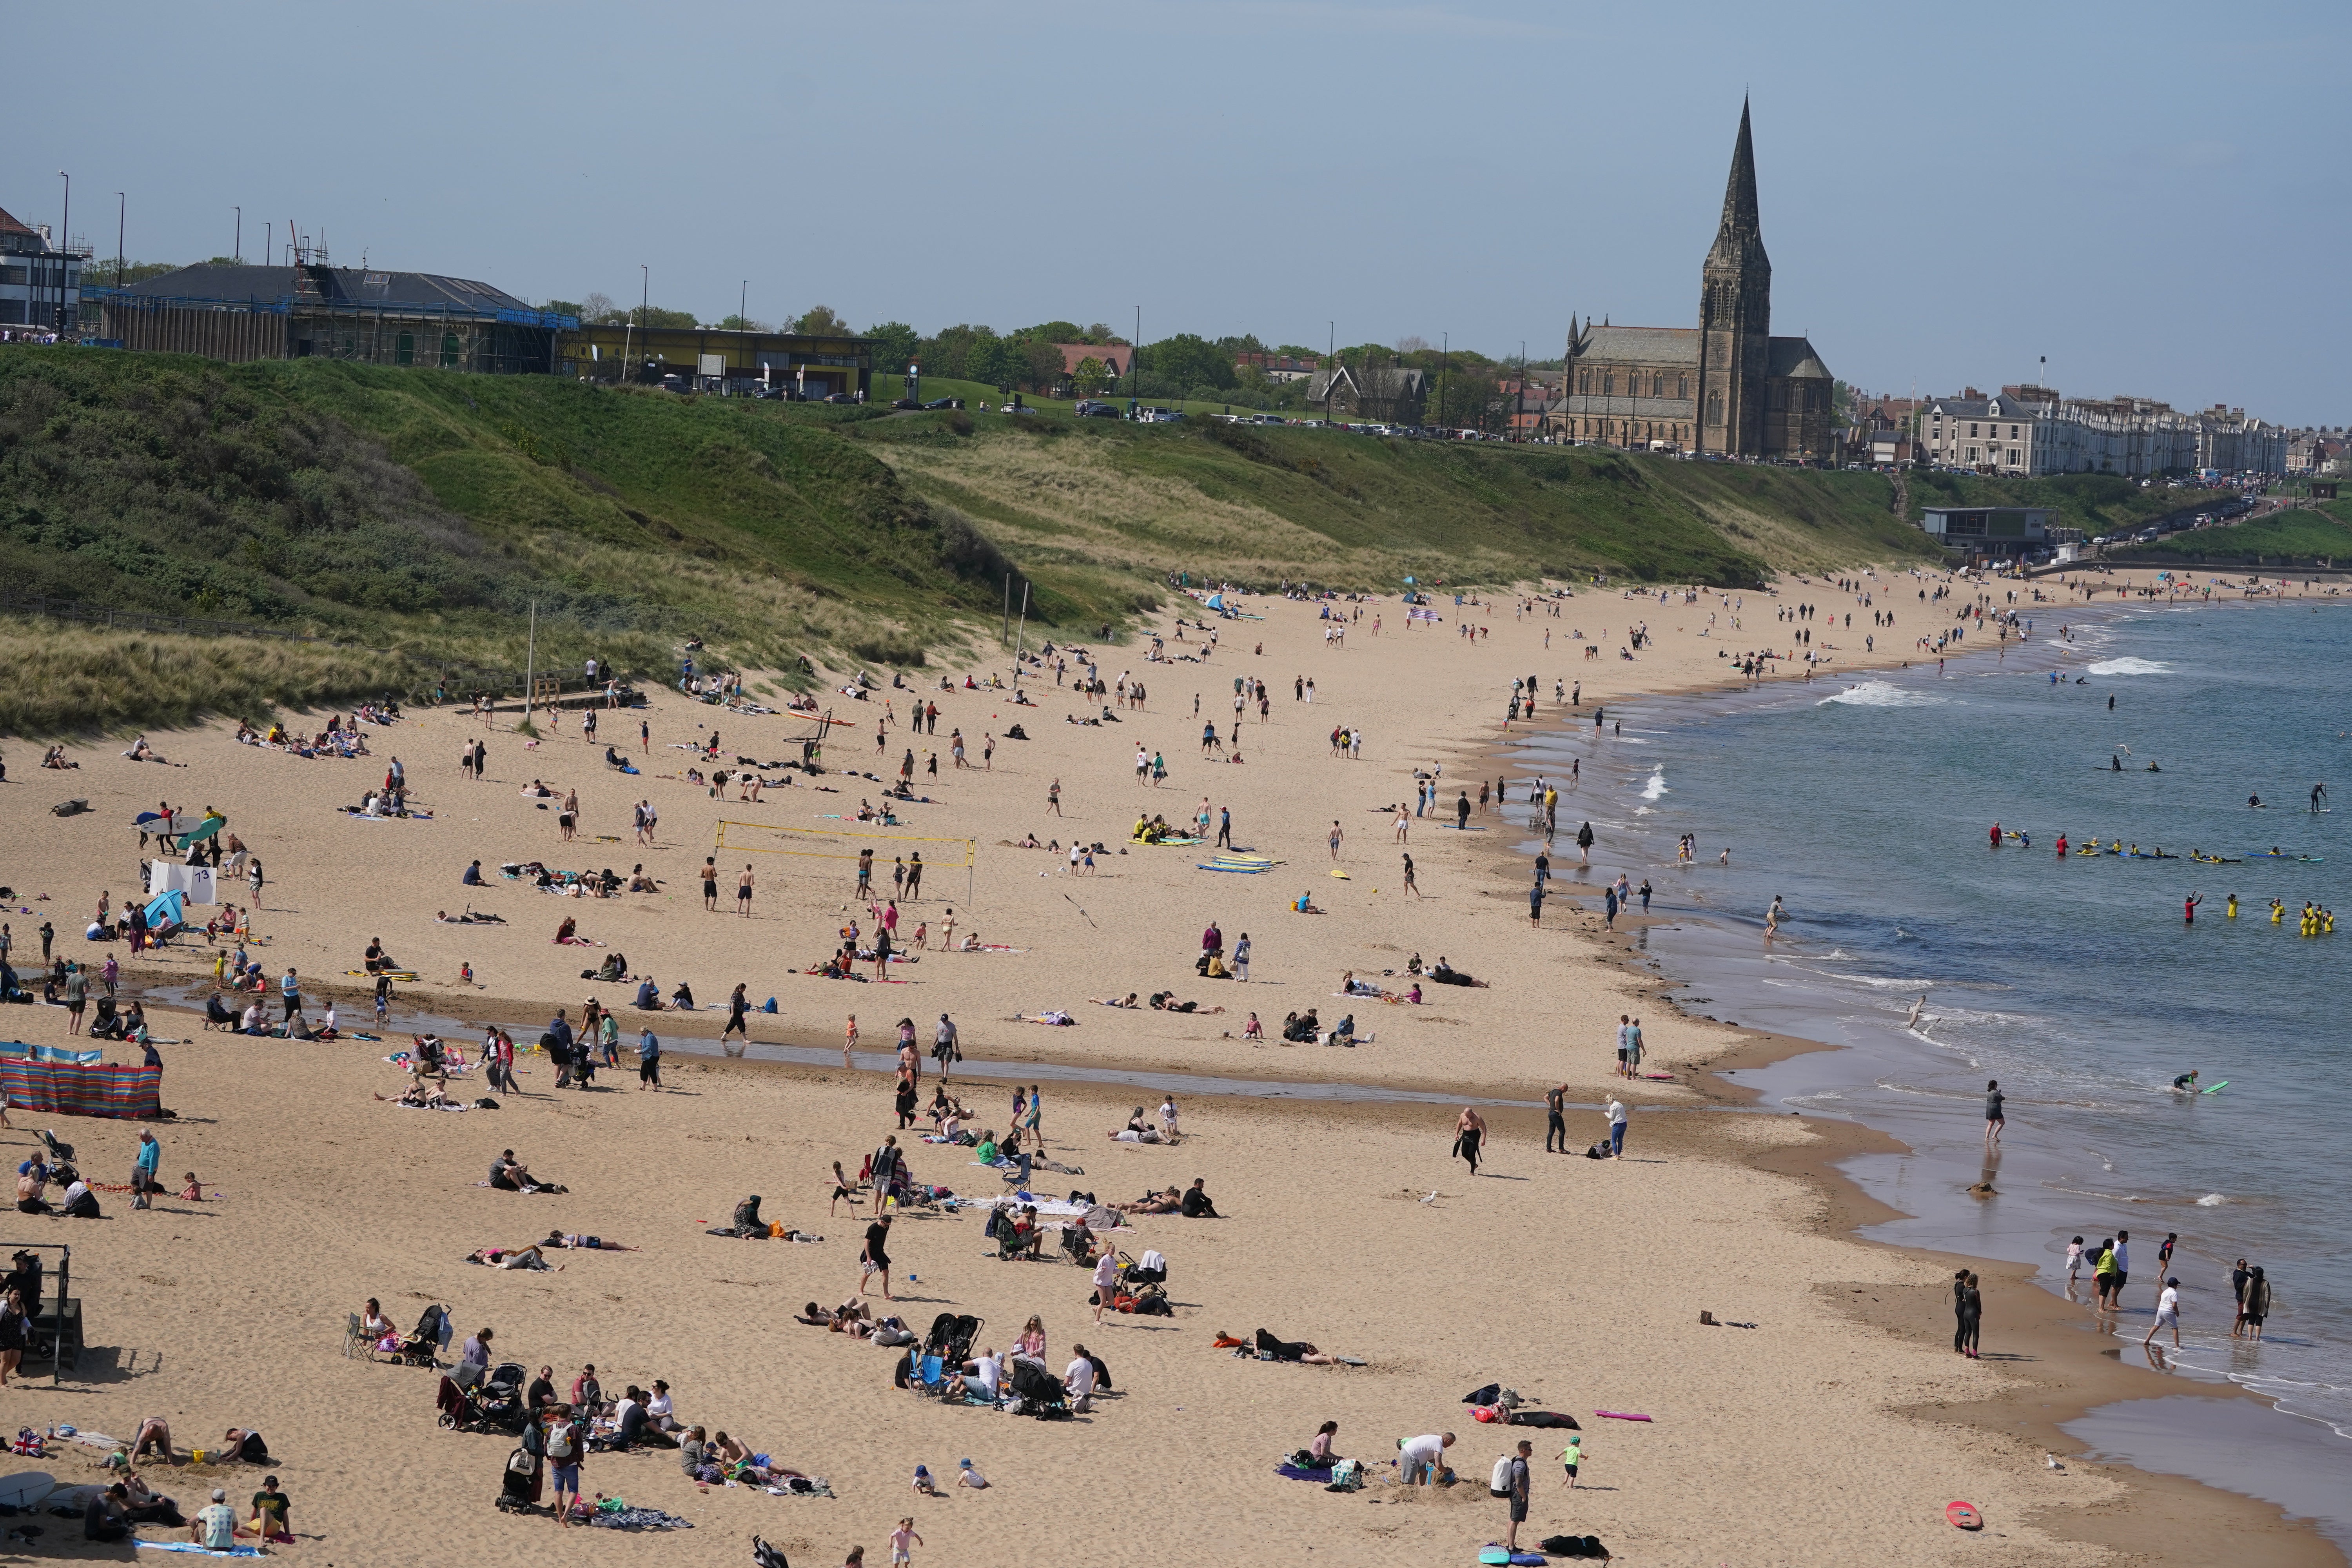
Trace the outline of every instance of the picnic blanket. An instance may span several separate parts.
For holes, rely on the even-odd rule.
[[[80,1065],[9,1058],[0,1058],[0,1091],[9,1105],[42,1113],[130,1119],[159,1114],[161,1068],[122,1065]]]
[[[260,1548],[252,1546],[236,1546],[221,1550],[209,1549],[188,1542],[161,1542],[136,1538],[134,1545],[147,1549],[205,1555],[219,1558],[257,1558],[266,1555]]]

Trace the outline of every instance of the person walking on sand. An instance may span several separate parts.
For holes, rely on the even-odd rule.
[[[911,1561],[911,1547],[923,1544],[922,1539],[914,1529],[914,1519],[906,1516],[899,1522],[899,1528],[888,1538],[890,1550],[890,1562],[894,1566],[909,1564]]]
[[[871,1279],[877,1273],[881,1276],[882,1292],[885,1300],[895,1300],[890,1293],[889,1274],[891,1261],[887,1251],[892,1215],[884,1212],[866,1227],[865,1247],[861,1254],[861,1281],[857,1294],[861,1297],[866,1294]],[[877,1191],[881,1191],[887,1184],[877,1173]]]
[[[1508,1459],[1505,1468],[1507,1485],[1505,1489],[1507,1504],[1508,1522],[1504,1542],[1507,1552],[1517,1552],[1517,1532],[1519,1525],[1527,1521],[1529,1504],[1531,1441],[1523,1439],[1517,1443],[1515,1455]]]
[[[847,1017],[843,1051],[845,1068],[854,1070],[853,1053],[858,1042],[859,1033],[856,1015],[850,1014]]]
[[[738,913],[742,918],[751,918],[754,882],[753,866],[747,862],[740,876],[736,895]]]
[[[2178,1277],[2166,1277],[2158,1296],[2154,1320],[2143,1342],[2143,1347],[2147,1348],[2158,1332],[2168,1327],[2171,1331],[2175,1351],[2181,1349],[2179,1324],[2179,1295]]]
[[[640,1081],[639,1091],[650,1089],[658,1091],[662,1089],[659,1076],[660,1043],[648,1024],[642,1031],[638,1044]]]
[[[1561,1084],[1548,1089],[1545,1094],[1547,1109],[1547,1136],[1545,1149],[1547,1152],[1557,1152],[1564,1154],[1569,1152],[1566,1143],[1567,1134],[1564,1115],[1567,1085]]]
[[[2004,1097],[2000,1091],[1996,1079],[1988,1081],[1985,1107],[1985,1141],[1988,1146],[1999,1143],[2002,1130],[2005,1125]]]
[[[1628,1111],[1623,1103],[1612,1096],[1607,1107],[1612,1158],[1622,1158],[1627,1122]]]
[[[747,1017],[750,1007],[745,983],[738,982],[730,994],[729,1004],[729,1018],[719,1037],[722,1047],[730,1035],[739,1036],[748,1044],[748,1024]]]
[[[1337,861],[1344,836],[1339,821],[1335,819],[1332,823],[1330,831],[1328,837],[1331,860]]]
[[[1465,1161],[1474,1178],[1477,1174],[1481,1146],[1486,1131],[1486,1123],[1475,1108],[1465,1106],[1458,1118],[1454,1152]]]
[[[1410,853],[1402,855],[1402,876],[1406,896],[1416,898],[1423,897],[1417,887],[1416,869]]]

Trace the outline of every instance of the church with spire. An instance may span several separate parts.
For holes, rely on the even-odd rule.
[[[1546,421],[1555,437],[1644,450],[1678,451],[1784,461],[1819,461],[1832,451],[1832,377],[1805,337],[1774,337],[1770,331],[1770,265],[1761,237],[1748,109],[1744,102],[1717,235],[1703,264],[1698,324],[1696,328],[1624,327],[1570,320],[1562,396],[1549,412]]]

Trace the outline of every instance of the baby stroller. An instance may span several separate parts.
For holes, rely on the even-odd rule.
[[[421,1316],[415,1331],[393,1352],[398,1364],[425,1367],[438,1367],[437,1352],[451,1338],[451,1329],[446,1310],[438,1304],[428,1306]]]
[[[540,1457],[525,1447],[517,1447],[510,1454],[502,1470],[501,1490],[494,1501],[496,1508],[508,1512],[531,1512],[539,1508],[544,1480],[544,1466]]]
[[[438,1393],[439,1424],[443,1428],[472,1432],[520,1433],[525,1415],[521,1390],[527,1373],[520,1364],[509,1363],[497,1367],[478,1386],[469,1386],[444,1374]]]
[[[985,1321],[973,1315],[942,1312],[937,1316],[923,1346],[924,1355],[937,1357],[942,1364],[953,1370],[966,1361]]]
[[[1066,1385],[1041,1363],[1024,1357],[1016,1357],[1012,1363],[1012,1389],[1016,1400],[1013,1414],[1045,1419],[1068,1415]]]

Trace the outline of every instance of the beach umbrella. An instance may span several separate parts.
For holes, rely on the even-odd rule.
[[[147,904],[145,911],[149,931],[157,932],[165,931],[183,923],[185,895],[182,890],[173,889],[158,895]]]

